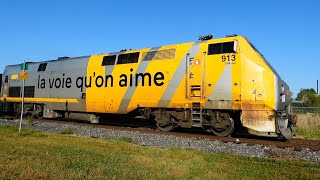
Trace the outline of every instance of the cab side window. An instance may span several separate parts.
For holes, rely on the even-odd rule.
[[[218,43],[213,44],[209,44],[208,49],[208,55],[220,54],[229,53],[235,53],[234,48],[234,41],[230,42]]]

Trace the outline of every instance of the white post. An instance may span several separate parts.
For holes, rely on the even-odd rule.
[[[21,111],[20,123],[19,128],[19,135],[21,131],[21,129],[23,116],[24,106],[24,93],[25,79],[21,79],[23,80],[22,85],[22,93],[21,97],[22,96]],[[23,72],[25,72],[26,64],[26,63],[24,60],[23,67]]]

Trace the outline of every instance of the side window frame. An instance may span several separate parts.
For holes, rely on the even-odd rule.
[[[224,42],[220,43],[216,43],[208,44],[208,55],[214,55],[230,53],[237,53],[237,41],[235,40],[233,41]],[[228,46],[232,45],[232,49],[229,47]],[[226,51],[225,48],[227,47],[229,48]],[[217,50],[213,48],[215,48],[220,48]],[[233,44],[228,44],[231,43]]]
[[[134,53],[120,54],[118,55],[118,59],[117,64],[125,64],[138,63],[139,61],[140,56],[140,52],[132,52]]]
[[[47,63],[42,63],[40,64],[39,64],[38,68],[38,72],[46,71],[47,65]]]
[[[109,56],[104,56],[102,60],[102,66],[106,66],[115,65],[116,63],[117,55],[107,55]]]
[[[118,58],[117,64],[127,64],[128,56],[128,54],[120,54],[119,53]]]

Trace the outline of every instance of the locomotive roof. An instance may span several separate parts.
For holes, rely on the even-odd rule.
[[[122,50],[115,52],[108,52],[97,54],[88,55],[86,56],[70,57],[64,56],[66,57],[59,57],[56,59],[33,62],[35,61],[28,61],[25,63],[42,63],[51,62],[62,61],[66,61],[83,58],[88,58],[94,55],[106,54],[110,54],[114,55],[117,54],[121,54],[130,51],[137,51],[148,48],[153,48],[167,46],[171,46],[184,44],[195,43],[204,43],[208,41],[221,40],[233,38],[234,40],[235,36],[229,36],[225,37],[208,40],[198,41],[188,42],[173,44],[162,45],[162,46],[147,47],[135,49],[128,49]],[[9,65],[5,67],[8,67],[17,66],[21,64],[15,64],[13,65]],[[238,35],[237,37],[239,37]]]

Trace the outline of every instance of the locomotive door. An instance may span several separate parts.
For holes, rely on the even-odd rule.
[[[189,54],[187,54],[187,60],[186,65],[187,63],[186,71],[187,69],[186,84],[186,95],[187,99],[200,100],[205,98],[205,54],[198,56],[192,56]]]

